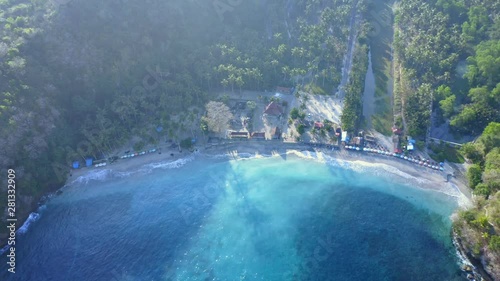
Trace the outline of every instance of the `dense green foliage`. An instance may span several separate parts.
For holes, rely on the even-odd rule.
[[[350,79],[345,91],[344,108],[341,117],[342,126],[345,131],[353,132],[360,126],[363,119],[363,97],[365,76],[368,65],[368,48],[366,44],[360,44],[356,49],[354,55]],[[367,35],[361,34],[360,42]]]
[[[480,191],[475,190],[475,192],[483,195],[487,195],[500,190],[500,123],[491,122],[485,129],[483,133],[475,143],[470,143],[462,147],[462,151],[466,157],[474,163],[469,167],[467,175],[471,188],[475,188],[480,187]]]
[[[358,34],[356,34],[357,41],[356,42],[356,47],[353,54],[353,58],[352,67],[348,83],[345,87],[344,108],[341,117],[341,122],[343,130],[347,131],[352,133],[362,125],[363,117],[363,96],[365,84],[365,78],[368,67],[368,54],[369,48],[367,44],[367,38],[371,28],[372,28],[366,21],[362,21]]]
[[[497,234],[500,229],[500,123],[492,122],[486,127],[481,135],[475,143],[470,143],[462,147],[462,151],[469,160],[474,163],[469,168],[467,172],[467,176],[470,186],[477,197],[474,208],[461,212],[459,218],[455,220],[455,228],[456,232],[462,239],[464,246],[472,252],[477,257],[483,256],[491,263],[490,272],[493,276],[500,276],[500,272],[496,261],[499,257],[500,249],[500,238]]]
[[[401,74],[409,87],[401,90],[407,129],[410,134],[424,136],[430,125],[431,106],[442,117],[451,119],[450,127],[453,131],[466,135],[478,135],[491,121],[500,121],[500,89],[497,85],[500,81],[500,18],[499,14],[500,6],[498,1],[488,0],[479,1],[449,0],[429,1],[425,2],[414,0],[402,0],[398,2],[395,18],[396,26],[394,47],[396,57],[402,66]]]

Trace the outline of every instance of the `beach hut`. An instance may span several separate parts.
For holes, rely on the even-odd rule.
[[[80,165],[79,161],[74,161],[72,165],[73,169],[79,169]]]
[[[413,151],[414,149],[414,145],[412,143],[408,143],[407,148],[408,151]]]
[[[341,141],[343,142],[347,142],[345,143],[349,142],[349,139],[347,131],[342,131],[341,136]]]
[[[265,132],[254,132],[251,134],[251,138],[254,139],[259,139],[264,140],[265,138]]]
[[[86,158],[86,167],[91,167],[93,163],[93,159],[91,158]]]

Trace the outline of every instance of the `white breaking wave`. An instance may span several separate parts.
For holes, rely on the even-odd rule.
[[[334,167],[338,167],[351,170],[360,173],[368,173],[377,176],[385,177],[389,174],[395,175],[407,182],[410,181],[417,183],[416,185],[411,185],[424,190],[432,190],[457,199],[459,206],[464,207],[469,206],[470,203],[466,196],[461,193],[457,187],[451,184],[448,186],[444,186],[440,188],[425,188],[420,185],[433,186],[433,182],[427,179],[416,177],[409,174],[391,165],[380,163],[374,163],[361,160],[347,160],[336,158],[320,152],[320,153],[308,151],[290,151],[289,153],[305,159],[310,159],[324,163]]]
[[[0,250],[0,256],[4,254],[6,252],[7,252],[10,247],[8,244],[6,245],[1,249]]]
[[[153,169],[176,169],[181,167],[194,160],[194,156],[190,156],[190,157],[178,159],[174,161],[166,161],[148,164],[143,166],[146,169],[140,169],[143,171],[148,171],[148,172]]]
[[[87,184],[89,181],[94,180],[101,180],[101,181],[106,179],[111,175],[112,171],[113,170],[107,169],[103,169],[105,170],[95,170],[91,171],[85,175],[79,177],[70,184],[75,184],[73,183],[81,184]]]
[[[24,223],[17,231],[16,233],[21,234],[23,234],[27,232],[29,228],[32,223],[37,221],[40,217],[40,216],[38,213],[34,212],[30,214],[28,218]]]
[[[30,213],[29,217],[26,220],[23,224],[16,232],[18,234],[24,234],[28,231],[31,224],[39,220],[40,216],[38,212],[42,212],[46,209],[46,205],[41,205],[38,209],[37,212],[36,212]],[[2,255],[9,250],[10,246],[8,244],[1,248],[0,251],[0,256]]]
[[[124,178],[128,177],[137,173],[149,173],[156,169],[170,169],[179,168],[190,162],[194,159],[194,156],[190,156],[190,157],[178,159],[174,161],[166,161],[154,163],[147,164],[141,167],[136,170],[128,171],[116,171],[111,169],[93,170],[84,175],[79,177],[69,184],[71,185],[76,184],[87,184],[91,181],[102,181],[106,180],[110,178]]]

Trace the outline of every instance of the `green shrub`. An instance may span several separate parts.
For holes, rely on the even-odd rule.
[[[478,164],[474,164],[470,166],[467,172],[467,177],[469,184],[470,188],[474,189],[482,180],[481,178],[482,174],[482,170],[480,166]]]
[[[193,145],[192,140],[191,138],[187,138],[183,140],[180,143],[180,147],[184,149],[187,149],[192,148]]]
[[[487,217],[484,215],[479,215],[476,220],[472,221],[472,223],[471,224],[478,228],[483,229],[484,229],[489,225]]]
[[[140,141],[136,143],[133,146],[134,151],[140,151],[144,148],[145,144],[144,141]]]
[[[461,211],[458,215],[468,223],[470,223],[476,219],[476,217],[477,213],[475,211],[471,210],[464,210],[466,211]]]
[[[475,188],[474,191],[473,191],[475,195],[478,195],[488,197],[490,195],[491,191],[488,185],[483,183],[479,183]]]
[[[500,236],[494,235],[492,236],[491,237],[489,243],[489,249],[495,251],[500,251]]]
[[[297,127],[297,132],[301,135],[305,133],[305,126],[303,124],[299,124]]]

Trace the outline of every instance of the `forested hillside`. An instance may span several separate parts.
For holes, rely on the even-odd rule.
[[[500,46],[500,35],[499,2],[492,0],[473,1],[457,0],[419,1],[411,0],[401,0],[397,6],[395,20],[395,54],[397,62],[396,75],[399,79],[396,88],[396,95],[400,97],[408,132],[415,136],[425,136],[430,125],[431,106],[442,120],[450,118],[450,130],[458,135],[479,135],[490,121],[500,121],[500,89],[497,85],[500,81],[500,66],[499,62]]]
[[[470,256],[481,261],[490,275],[496,280],[500,277],[500,166],[500,123],[492,122],[486,127],[484,131],[475,143],[470,143],[462,147],[463,154],[473,163],[468,169],[467,176],[470,187],[474,189],[475,199],[475,206],[468,210],[461,211],[458,218],[455,220],[454,229],[457,236],[465,250]]]
[[[431,112],[434,112],[434,123],[449,122],[449,130],[459,139],[464,136],[472,139],[483,133],[475,142],[466,144],[460,150],[471,164],[467,173],[469,184],[476,196],[475,208],[462,212],[456,221],[454,229],[466,253],[482,262],[489,274],[495,279],[500,278],[500,239],[498,235],[500,175],[499,151],[500,147],[500,51],[500,2],[487,0],[477,1],[447,0],[429,1],[400,0],[397,7],[395,22],[396,84],[396,96],[401,99],[401,108],[408,133],[415,136],[427,137],[431,123]]]
[[[132,137],[141,138],[140,145],[159,142],[163,138],[181,139],[191,134],[187,128],[198,127],[204,104],[212,95],[223,91],[270,90],[278,86],[287,86],[315,84],[314,91],[330,95],[338,86],[349,34],[349,22],[354,8],[363,9],[362,1],[356,6],[354,0],[240,1],[132,1],[114,0],[108,1],[84,0],[55,1],[23,0],[0,0],[0,149],[0,170],[4,175],[7,168],[15,168],[17,181],[18,216],[25,217],[42,195],[61,186],[65,181],[71,162],[91,156],[97,159],[110,157]],[[6,193],[5,184],[1,186],[0,204],[3,219]],[[154,129],[159,126],[165,128],[160,134]]]

